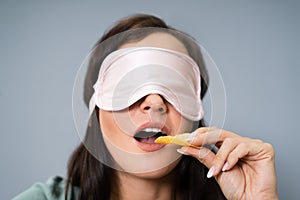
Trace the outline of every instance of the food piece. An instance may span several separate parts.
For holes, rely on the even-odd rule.
[[[155,141],[155,143],[160,144],[171,144],[174,139],[174,137],[172,136],[162,136],[158,137]]]
[[[188,136],[189,138],[190,133],[182,133],[184,134],[180,134],[173,136],[162,136],[158,137],[155,141],[155,143],[160,144],[174,144],[182,146],[187,146],[199,149],[202,147],[198,147],[187,142]]]

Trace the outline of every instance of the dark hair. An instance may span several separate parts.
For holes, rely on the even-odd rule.
[[[116,196],[118,195],[117,187],[118,181],[113,169],[100,162],[94,154],[93,156],[83,144],[88,144],[96,148],[100,152],[107,152],[108,157],[103,159],[111,159],[105,145],[101,134],[99,134],[100,126],[99,128],[98,109],[95,109],[90,118],[84,142],[79,145],[70,158],[68,165],[65,199],[75,199],[75,188],[79,188],[79,200],[94,200],[98,199],[105,200],[109,200],[113,195]],[[177,30],[167,25],[164,21],[157,17],[151,15],[141,14],[137,14],[123,19],[120,21],[101,37],[95,46],[89,64],[84,85],[84,99],[87,106],[93,93],[93,85],[96,81],[101,63],[108,54],[117,49],[123,44],[130,41],[136,41],[145,37],[151,33],[159,31],[170,33],[179,39],[185,46],[190,56],[196,61],[199,66],[201,74],[201,98],[203,98],[207,90],[208,82],[207,72],[203,62],[202,55],[199,47],[196,43],[181,36],[186,33],[174,34]],[[207,168],[196,159],[188,156],[183,156],[175,168],[178,180],[174,181],[172,197],[174,199],[179,196],[186,200],[199,199],[225,199],[218,185],[215,180],[206,178]],[[120,33],[125,33],[124,37],[119,37],[106,45],[104,41]],[[136,30],[133,36],[130,31],[126,36],[127,30]],[[199,127],[205,126],[202,119],[199,123]],[[144,30],[148,27],[153,27],[150,29]],[[114,190],[111,189],[114,185]]]

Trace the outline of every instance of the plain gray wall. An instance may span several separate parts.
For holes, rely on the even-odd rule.
[[[227,97],[227,113],[224,128],[246,136],[262,139],[273,144],[276,151],[276,164],[278,175],[279,196],[283,199],[298,199],[300,195],[299,184],[299,148],[300,134],[298,129],[299,123],[299,77],[300,73],[299,50],[299,33],[300,6],[299,1],[215,1],[183,0],[123,1],[10,1],[0,1],[0,58],[1,62],[0,73],[0,159],[0,199],[9,199],[29,187],[35,182],[40,181],[45,182],[48,177],[55,175],[65,176],[67,160],[71,152],[80,141],[76,132],[72,116],[72,88],[76,73],[81,63],[93,45],[107,27],[119,18],[138,12],[154,14],[163,18],[170,25],[187,32],[197,39],[208,51],[218,66],[224,81]]]

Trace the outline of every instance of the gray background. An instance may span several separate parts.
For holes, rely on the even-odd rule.
[[[300,139],[298,128],[299,112],[299,71],[299,33],[300,6],[299,1],[203,1],[196,0],[180,1],[169,0],[137,1],[49,1],[31,1],[0,1],[0,8],[0,132],[1,136],[0,143],[0,199],[9,199],[39,181],[45,182],[49,176],[56,175],[65,176],[67,160],[71,152],[80,141],[75,129],[72,116],[72,87],[77,70],[90,49],[106,28],[119,18],[138,12],[154,14],[163,18],[171,25],[192,35],[206,48],[218,66],[224,81],[227,97],[227,114],[224,128],[246,136],[260,138],[273,144],[276,151],[276,164],[278,175],[279,196],[283,199],[297,199],[300,195],[298,182],[300,169],[298,143]]]

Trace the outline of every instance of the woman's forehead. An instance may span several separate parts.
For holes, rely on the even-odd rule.
[[[155,47],[167,49],[179,52],[188,55],[188,52],[186,48],[182,42],[172,35],[167,33],[157,32],[155,33],[153,33],[138,41],[130,42],[128,42],[120,46],[120,49],[124,48],[137,47]]]

